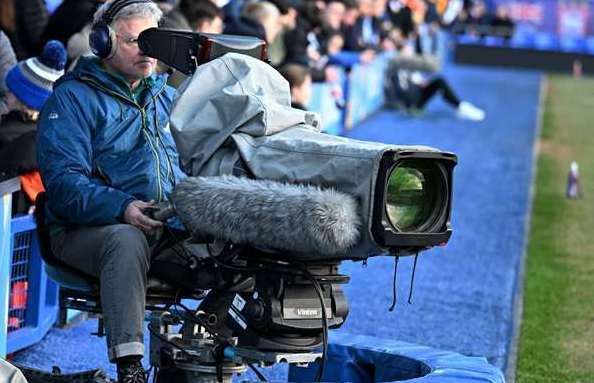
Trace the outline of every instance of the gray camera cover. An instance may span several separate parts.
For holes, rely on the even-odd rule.
[[[210,176],[231,174],[234,164],[241,158],[256,178],[304,184],[312,184],[336,189],[356,197],[359,204],[363,227],[360,243],[343,258],[362,259],[384,252],[371,240],[370,226],[375,186],[380,159],[385,151],[417,150],[430,151],[436,150],[425,147],[408,147],[361,141],[320,133],[321,123],[317,114],[292,108],[288,82],[271,66],[261,61],[241,54],[229,53],[198,68],[192,77],[179,88],[171,118],[171,128],[185,171],[194,176]]]

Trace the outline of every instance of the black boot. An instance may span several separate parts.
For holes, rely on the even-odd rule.
[[[129,356],[127,357],[119,358],[117,361],[117,365],[118,383],[146,383],[146,373],[141,363],[141,356]]]

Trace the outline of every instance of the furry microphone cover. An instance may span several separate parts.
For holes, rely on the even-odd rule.
[[[248,244],[255,247],[283,250],[301,254],[303,258],[314,259],[325,256],[336,256],[346,251],[359,241],[361,222],[356,201],[352,196],[330,189],[322,189],[316,186],[288,184],[267,180],[256,180],[231,176],[218,176],[216,177],[189,177],[180,182],[174,190],[172,197],[176,212],[188,230],[194,233],[205,234],[237,244]]]

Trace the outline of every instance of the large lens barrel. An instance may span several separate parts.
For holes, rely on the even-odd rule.
[[[451,153],[410,149],[403,151],[388,151],[383,154],[378,171],[371,227],[372,238],[376,244],[392,253],[402,255],[415,253],[421,250],[447,242],[452,234],[450,223],[452,191],[452,173],[458,159]]]
[[[385,205],[387,218],[394,229],[400,232],[434,232],[436,227],[443,226],[444,214],[444,209],[447,205],[446,201],[448,197],[447,183],[445,169],[438,163],[419,160],[405,160],[395,165],[392,169],[388,178]]]

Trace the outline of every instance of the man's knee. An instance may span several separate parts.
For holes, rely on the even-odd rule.
[[[143,232],[139,229],[131,225],[125,224],[117,224],[109,227],[109,235],[106,239],[104,256],[111,255],[111,260],[121,263],[138,262],[142,266],[148,268],[150,260],[150,249],[146,238]]]

